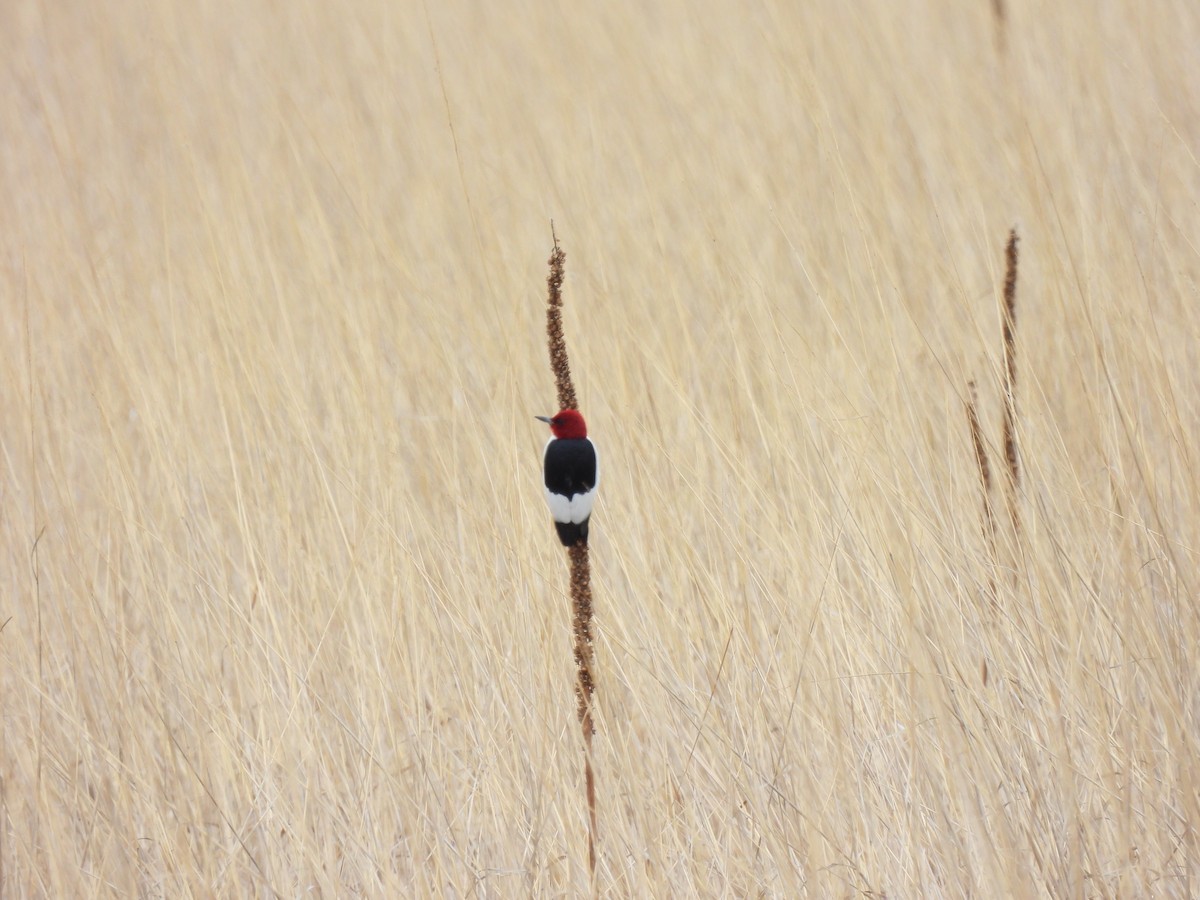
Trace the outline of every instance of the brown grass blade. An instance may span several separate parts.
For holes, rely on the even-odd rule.
[[[1010,515],[1015,535],[1020,535],[1021,529],[1018,499],[1020,484],[1020,466],[1016,432],[1016,383],[1017,379],[1015,331],[1016,321],[1016,288],[1018,268],[1017,232],[1014,227],[1010,232],[1006,250],[1006,271],[1004,287],[1003,336],[1004,350],[1004,383],[1003,442],[1007,466],[1008,502]]]

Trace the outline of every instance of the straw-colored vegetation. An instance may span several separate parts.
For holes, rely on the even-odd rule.
[[[13,1],[0,6],[0,874],[4,897],[574,896],[588,892],[587,824],[564,559],[540,494],[541,415],[554,411],[544,332],[549,219],[568,250],[566,319],[575,383],[604,467],[590,547],[595,604],[597,889],[607,896],[1193,896],[1200,892],[1200,394],[1199,390],[1200,7],[1190,0],[591,4],[246,2],[74,4]],[[981,520],[981,478],[965,409],[975,380],[980,438],[1002,483],[1004,240],[1014,223],[1020,233],[1015,441],[1020,460],[1019,533],[996,493],[993,540]]]

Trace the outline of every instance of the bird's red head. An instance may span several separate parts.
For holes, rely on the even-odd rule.
[[[587,437],[587,428],[584,418],[576,409],[564,409],[552,417],[536,417],[548,423],[555,438],[562,439],[582,439]]]

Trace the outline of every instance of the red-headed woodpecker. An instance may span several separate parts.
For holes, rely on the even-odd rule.
[[[544,475],[545,495],[560,539],[565,547],[581,542],[587,544],[589,519],[595,498],[599,477],[598,457],[594,446],[588,438],[585,420],[577,410],[566,409],[551,417],[538,416],[534,417],[549,424],[552,434],[544,453]]]

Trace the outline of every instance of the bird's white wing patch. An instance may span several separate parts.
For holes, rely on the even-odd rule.
[[[571,516],[571,500],[562,495],[551,492],[548,488],[544,488],[544,493],[553,518],[556,521],[565,523],[572,521]]]
[[[584,494],[576,494],[569,502],[570,523],[579,524],[583,522],[590,516],[596,495],[596,487]]]
[[[554,521],[565,523],[580,524],[588,518],[591,514],[596,494],[595,488],[583,494],[577,494],[569,499],[561,495],[553,493],[547,489],[543,491]]]

